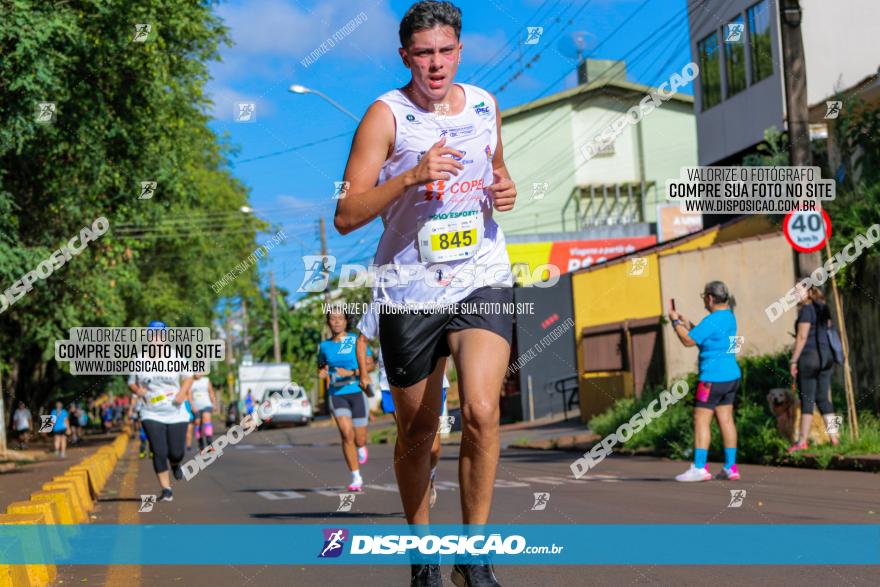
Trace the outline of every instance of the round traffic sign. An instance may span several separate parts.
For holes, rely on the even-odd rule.
[[[817,251],[824,247],[832,232],[831,218],[823,208],[818,211],[798,211],[787,214],[783,222],[783,232],[790,245],[799,252],[808,253]]]

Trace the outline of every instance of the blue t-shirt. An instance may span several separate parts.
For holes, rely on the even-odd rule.
[[[687,333],[690,337],[699,347],[699,380],[710,382],[724,382],[736,380],[741,377],[741,371],[736,361],[736,354],[732,351],[736,341],[731,338],[737,336],[737,326],[736,319],[732,311],[727,309],[715,311],[708,315]]]
[[[62,432],[67,430],[66,421],[69,415],[68,411],[62,408],[60,412],[56,409],[51,410],[51,415],[56,416],[53,428],[53,432]]]
[[[345,377],[337,376],[334,369],[338,367],[353,371],[359,369],[355,350],[357,337],[350,333],[346,333],[345,337],[339,343],[331,339],[320,342],[319,349],[318,366],[327,365],[330,378],[329,395],[344,395],[362,392],[357,374]],[[368,345],[367,350],[367,356],[372,356],[372,352]]]

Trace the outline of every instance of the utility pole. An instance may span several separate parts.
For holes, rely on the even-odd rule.
[[[247,302],[245,297],[243,295],[242,300],[242,312],[243,334],[243,341],[244,349],[243,354],[249,353],[249,344],[248,325]]]
[[[783,76],[785,87],[786,108],[788,125],[790,165],[797,166],[810,166],[811,162],[805,57],[801,30],[802,12],[798,0],[779,0],[780,24],[783,59]]]
[[[322,261],[327,259],[326,229],[324,217],[322,215],[319,220],[319,229]],[[318,406],[318,397],[324,397],[324,379],[318,379],[319,390],[312,391],[311,403],[317,413]],[[322,328],[322,338],[328,338],[330,333],[326,321]],[[330,301],[329,283],[324,292],[324,298],[326,304]],[[327,264],[323,263],[326,271]],[[326,410],[321,411],[326,412]]]
[[[2,386],[2,376],[0,376],[0,455],[3,459],[7,459],[7,443],[6,422],[6,418],[4,406],[4,400]]]
[[[279,336],[279,330],[277,314],[277,306],[275,285],[273,272],[270,270],[270,294],[272,313],[273,341],[274,347],[274,357],[275,363],[281,363],[281,358]]]
[[[232,338],[231,318],[231,314],[227,314],[224,329],[225,333],[226,347],[225,360],[227,368],[227,391],[230,401],[238,401],[234,393],[234,377],[233,370],[234,364]]]

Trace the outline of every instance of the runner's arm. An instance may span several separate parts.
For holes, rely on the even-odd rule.
[[[137,383],[133,383],[129,384],[129,389],[135,394],[139,397],[143,397],[146,393]]]
[[[367,353],[367,339],[362,333],[358,337],[356,344],[356,355],[360,376],[360,386],[365,392],[370,384],[370,378],[368,374]]]
[[[179,391],[176,395],[174,399],[174,403],[179,405],[188,399],[191,399],[190,393],[191,387],[194,381],[193,377],[187,377],[184,381]]]
[[[501,134],[501,117],[496,97],[490,94],[495,105],[496,119],[497,140],[496,149],[493,155],[492,163],[493,171],[493,184],[487,188],[493,195],[493,202],[495,209],[501,212],[512,210],[515,204],[517,193],[516,186],[510,175],[503,158],[503,148]]]
[[[463,164],[444,155],[451,154],[462,157],[460,152],[444,146],[445,138],[433,145],[416,166],[380,185],[376,185],[382,168],[395,142],[395,120],[390,108],[378,100],[367,111],[356,132],[343,178],[350,183],[345,197],[338,200],[334,223],[338,232],[345,235],[369,223],[410,187],[425,184],[435,180],[449,180],[451,173],[456,174],[463,168]]]
[[[215,392],[212,384],[209,379],[208,382],[208,390],[210,399],[212,406],[216,406],[217,404]]]

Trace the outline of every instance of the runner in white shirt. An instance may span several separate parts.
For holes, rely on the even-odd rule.
[[[194,375],[194,380],[191,388],[192,400],[192,408],[196,416],[195,423],[195,432],[200,451],[207,446],[209,450],[214,450],[210,446],[213,442],[212,410],[216,402],[215,392],[211,383],[204,373],[198,373]]]
[[[14,428],[16,432],[19,449],[23,450],[27,449],[27,444],[30,431],[32,427],[32,415],[23,402],[19,402],[19,407],[14,411],[13,420]]]
[[[153,455],[153,466],[162,489],[161,500],[170,502],[173,498],[169,474],[169,464],[176,480],[181,480],[183,476],[180,465],[185,455],[186,432],[189,422],[189,413],[184,406],[184,402],[190,397],[190,389],[193,379],[190,373],[137,372],[130,375],[128,382],[130,390],[145,402],[141,410],[141,423],[148,438]],[[150,328],[165,329],[165,324],[158,321],[150,322]]]
[[[334,225],[344,235],[381,216],[385,228],[375,256],[376,265],[398,264],[390,271],[380,271],[373,298],[392,305],[425,308],[436,302],[476,304],[455,313],[380,313],[380,343],[399,422],[395,466],[404,511],[409,524],[429,524],[430,446],[424,439],[436,434],[445,358],[451,354],[458,369],[463,416],[460,467],[462,517],[465,524],[488,523],[499,453],[500,392],[509,357],[512,334],[512,279],[503,235],[492,214],[513,209],[517,190],[503,162],[499,109],[493,96],[477,86],[453,83],[462,56],[461,11],[449,2],[422,1],[410,7],[400,24],[401,60],[411,72],[411,81],[404,87],[385,94],[370,106],[355,135],[343,179],[349,183],[346,197],[338,200]],[[491,564],[455,565],[452,579],[458,585],[498,586]],[[412,566],[413,585],[442,585],[438,564]]]

